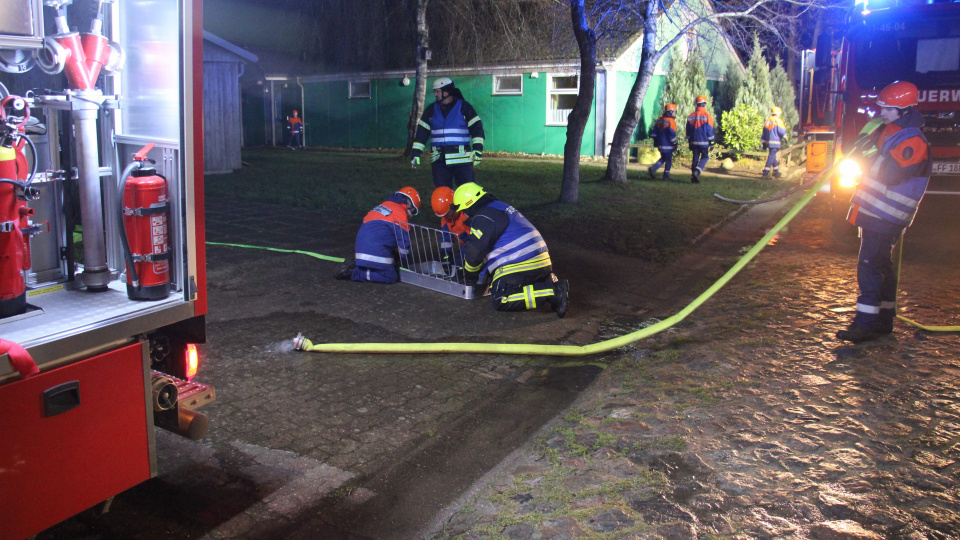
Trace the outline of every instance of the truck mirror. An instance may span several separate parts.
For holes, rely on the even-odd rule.
[[[818,68],[831,67],[831,56],[833,41],[833,37],[831,33],[825,33],[818,36],[816,44],[815,61],[815,67]]]

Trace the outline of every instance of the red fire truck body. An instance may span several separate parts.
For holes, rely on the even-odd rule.
[[[82,511],[106,503],[117,494],[158,474],[154,428],[162,427],[194,439],[204,435],[208,419],[195,408],[216,399],[213,388],[191,380],[197,369],[195,344],[205,342],[206,289],[203,210],[202,0],[127,0],[96,2],[100,11],[89,20],[89,8],[72,11],[71,0],[0,0],[0,97],[3,107],[0,137],[0,212],[0,234],[24,241],[0,243],[0,265],[13,261],[21,267],[0,275],[0,489],[0,540],[27,538]]]
[[[810,97],[807,131],[835,133],[836,158],[841,159],[851,153],[860,131],[879,111],[876,101],[877,93],[890,83],[899,80],[913,82],[919,89],[919,110],[925,118],[924,133],[929,142],[934,164],[927,194],[960,194],[960,3],[932,3],[909,1],[865,1],[860,0],[849,16],[838,48],[825,55],[832,40],[828,37],[819,41],[812,84],[802,94]],[[831,180],[831,197],[838,213],[844,213],[862,168],[856,161],[841,161]]]

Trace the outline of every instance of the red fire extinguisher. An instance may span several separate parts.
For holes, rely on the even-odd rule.
[[[169,245],[168,222],[169,204],[165,177],[158,174],[153,166],[154,162],[146,156],[155,145],[150,143],[134,155],[134,161],[124,170],[119,187],[122,195],[120,234],[127,266],[127,295],[132,300],[156,300],[166,298],[170,290],[170,267],[172,255]]]
[[[25,205],[33,175],[27,177],[27,161],[23,150],[29,139],[22,135],[22,129],[30,115],[29,108],[21,97],[8,96],[0,102],[0,318],[23,314],[26,309],[26,295],[23,271],[30,269],[29,235],[24,235],[23,230],[29,226],[28,216],[33,215],[33,210]],[[6,111],[9,106],[24,116],[18,123],[8,123]]]

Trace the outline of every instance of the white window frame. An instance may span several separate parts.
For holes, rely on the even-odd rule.
[[[570,73],[556,73],[547,75],[546,109],[546,126],[567,126],[567,118],[572,109],[552,109],[552,97],[556,95],[577,95],[579,92],[579,83],[580,85],[579,73],[574,72]],[[553,86],[556,78],[576,77],[578,86],[574,89],[567,89],[555,90]]]
[[[349,99],[372,99],[372,84],[370,80],[353,80],[348,82]],[[356,91],[355,85],[366,84],[367,90],[366,94]]]
[[[493,75],[493,95],[498,96],[506,95],[507,96],[523,95],[523,74],[508,74],[504,75]],[[498,82],[502,79],[506,79],[507,78],[517,78],[520,82],[520,88],[517,90],[503,90],[499,88]]]

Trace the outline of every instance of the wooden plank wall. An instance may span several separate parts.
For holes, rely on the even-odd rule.
[[[241,168],[241,153],[242,129],[240,113],[238,73],[239,66],[237,61],[214,61],[204,60],[204,165],[205,173],[219,173],[228,172]]]

